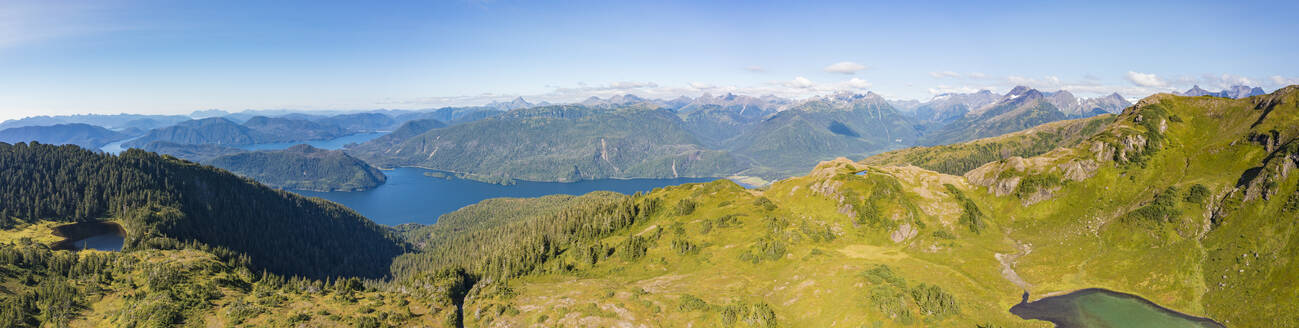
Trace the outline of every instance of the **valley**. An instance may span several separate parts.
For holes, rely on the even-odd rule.
[[[305,271],[265,262],[280,255],[221,237],[221,230],[198,234],[155,222],[206,220],[185,197],[204,184],[181,184],[178,203],[136,214],[132,193],[106,198],[129,206],[110,210],[97,200],[74,206],[4,208],[14,234],[38,235],[45,218],[117,217],[126,231],[124,250],[94,257],[146,260],[164,257],[188,284],[148,290],[184,300],[200,290],[204,297],[164,318],[125,316],[121,303],[94,301],[130,297],[122,279],[142,276],[138,268],[118,263],[88,272],[100,282],[59,278],[9,258],[7,270],[71,286],[101,286],[92,298],[74,298],[91,306],[66,319],[51,317],[59,307],[37,307],[12,320],[67,320],[75,325],[138,322],[234,322],[268,324],[357,325],[367,321],[390,325],[479,326],[601,326],[657,322],[762,326],[837,326],[849,321],[881,326],[1037,326],[1015,315],[1060,322],[1047,304],[1070,292],[1100,288],[1125,294],[1118,300],[1078,298],[1082,308],[1102,315],[1085,320],[1182,320],[1181,313],[1229,326],[1296,321],[1277,309],[1292,305],[1283,293],[1255,303],[1261,290],[1284,290],[1295,234],[1287,227],[1298,182],[1288,169],[1295,166],[1299,87],[1289,87],[1267,95],[1241,99],[1155,95],[1118,114],[1049,124],[1010,134],[937,147],[904,149],[856,160],[841,158],[819,163],[811,172],[750,189],[728,180],[598,180],[541,187],[522,182],[506,186],[467,181],[426,170],[399,168],[388,174],[447,184],[445,197],[429,191],[408,191],[396,180],[370,191],[316,194],[357,208],[359,214],[330,202],[267,189],[256,194],[294,200],[307,211],[318,206],[362,222],[378,235],[365,240],[339,235],[337,241],[366,244],[389,264],[379,279],[357,281],[286,278]],[[87,163],[141,163],[230,185],[230,173],[136,150],[112,157],[70,147],[19,144],[2,149],[11,158],[34,158],[27,153],[51,151]],[[555,193],[559,185],[571,195],[462,201],[469,206],[441,210],[419,207],[406,213],[444,213],[435,221],[396,219],[412,214],[384,214],[365,209],[397,207],[373,202],[416,203],[497,187],[513,198]],[[46,245],[8,236],[10,251],[39,252]],[[1240,242],[1241,231],[1270,231],[1265,242]],[[71,201],[90,194],[79,188],[48,191]],[[625,193],[591,192],[627,181]],[[248,180],[222,188],[263,188]],[[283,248],[309,247],[291,239],[282,241]],[[215,269],[196,270],[190,265],[223,263]],[[239,273],[243,267],[268,269],[262,274]],[[374,225],[361,214],[386,224],[417,222],[430,224]],[[322,224],[303,216],[300,226]],[[1019,311],[1025,302],[1037,310]],[[1136,308],[1156,310],[1133,315]]]
[[[916,328],[1149,328],[1299,327],[1299,83],[1298,2],[1271,0],[1224,2],[1082,1],[542,1],[488,0],[294,1],[2,0],[0,12],[0,327],[27,328],[552,328]]]

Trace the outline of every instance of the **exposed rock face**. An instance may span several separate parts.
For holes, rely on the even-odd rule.
[[[1261,198],[1267,201],[1274,194],[1280,182],[1285,181],[1288,176],[1299,164],[1299,141],[1291,141],[1270,155],[1265,161],[1263,166],[1246,172],[1246,176],[1243,176],[1237,186],[1238,190],[1243,190],[1245,202]]]
[[[1146,137],[1144,135],[1137,134],[1133,135],[1128,135],[1121,140],[1122,148],[1118,150],[1117,159],[1125,162],[1130,160],[1129,154],[1136,155],[1144,151],[1147,141]]]
[[[916,236],[919,232],[909,223],[905,223],[900,225],[897,230],[893,231],[890,235],[890,239],[895,243],[901,243],[907,240]]]
[[[1060,164],[1059,168],[1065,172],[1064,177],[1067,179],[1074,181],[1082,181],[1094,176],[1100,165],[1096,160],[1088,159],[1083,160],[1076,160]]]
[[[1061,187],[1052,187],[1048,188],[1040,188],[1036,191],[1026,196],[1022,200],[1022,205],[1027,206],[1032,205],[1053,198],[1055,192],[1059,190]]]
[[[1110,160],[1114,158],[1114,147],[1110,146],[1104,142],[1100,141],[1093,141],[1089,150],[1095,155],[1095,161],[1105,161]]]
[[[831,178],[846,171],[856,171],[855,163],[845,158],[840,157],[833,160],[820,163],[812,172],[811,176],[816,177],[819,181],[809,186],[809,190],[816,195],[823,196],[836,201],[838,205],[838,213],[843,214],[851,218],[855,218],[857,214],[855,207],[850,203],[857,202],[857,200],[846,200],[840,190],[843,185],[843,181],[836,181]]]

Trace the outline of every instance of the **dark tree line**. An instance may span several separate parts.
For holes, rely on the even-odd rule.
[[[563,204],[538,206],[547,209],[536,215],[521,215],[514,210],[515,206],[527,205],[509,202],[486,203],[495,204],[498,208],[467,208],[461,211],[468,211],[487,220],[498,213],[517,215],[507,222],[480,225],[478,220],[448,219],[406,234],[420,236],[413,239],[423,246],[421,252],[405,254],[394,261],[392,271],[396,277],[409,277],[418,273],[461,269],[472,276],[507,278],[534,272],[549,260],[571,251],[575,255],[590,244],[646,217],[659,207],[657,199],[608,193],[594,193],[566,200]],[[609,255],[610,250],[602,248],[593,256],[596,260]],[[546,202],[554,199],[540,198],[527,202]]]
[[[115,155],[99,154],[73,146],[53,146],[34,143],[0,144],[0,228],[10,228],[24,222],[50,221],[75,222],[115,219],[128,231],[126,249],[163,247],[192,242],[211,246],[244,255],[255,270],[265,269],[278,274],[320,278],[344,276],[385,277],[392,259],[406,250],[405,242],[389,230],[340,205],[269,188],[222,170],[134,149]]]

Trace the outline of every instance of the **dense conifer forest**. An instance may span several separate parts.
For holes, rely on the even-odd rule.
[[[99,154],[77,147],[19,143],[14,145],[0,143],[0,218],[0,226],[7,228],[44,221],[75,222],[115,220],[127,230],[126,249],[170,248],[184,243],[195,243],[228,250],[246,257],[255,270],[265,269],[279,274],[321,278],[342,276],[383,277],[392,258],[406,249],[405,244],[391,231],[338,204],[269,188],[219,169],[135,149],[117,155]]]

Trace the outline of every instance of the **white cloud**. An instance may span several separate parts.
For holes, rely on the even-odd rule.
[[[620,81],[611,83],[608,88],[622,90],[644,88],[651,88],[659,86],[655,83],[651,82]]]
[[[790,81],[784,82],[783,81],[782,85],[790,88],[804,89],[811,88],[815,84],[810,80],[801,76],[799,76]]]
[[[976,92],[981,89],[969,86],[956,86],[940,85],[935,87],[927,89],[930,94],[937,95],[947,93],[971,93]]]
[[[752,66],[748,66],[744,68],[747,71],[760,73],[766,71],[765,67],[753,65]]]
[[[939,72],[931,72],[929,73],[932,77],[937,78],[960,78],[962,74],[952,71],[943,71]]]
[[[842,83],[843,86],[850,90],[855,89],[864,89],[869,88],[872,84],[862,79],[854,77]]]
[[[1148,87],[1163,87],[1167,86],[1167,83],[1159,78],[1154,74],[1141,73],[1130,71],[1126,74],[1126,78],[1131,82],[1139,86]]]
[[[1201,80],[1203,87],[1223,89],[1239,85],[1257,86],[1260,84],[1253,79],[1226,73],[1218,75],[1205,75]]]
[[[1299,78],[1295,78],[1291,77],[1289,78],[1278,75],[1273,76],[1269,79],[1279,87],[1289,86],[1290,85],[1299,84]]]
[[[859,71],[867,69],[867,66],[858,63],[847,61],[836,63],[825,67],[824,71],[833,73],[848,74],[854,74]]]
[[[975,79],[983,79],[987,78],[987,75],[983,73],[979,72],[972,72],[966,75],[969,77]]]
[[[715,86],[708,84],[700,82],[691,82],[688,84],[691,88],[703,90],[715,88]]]

